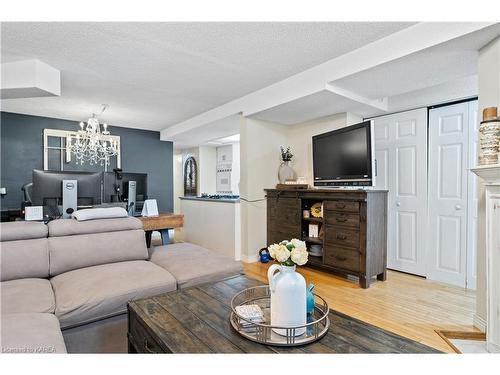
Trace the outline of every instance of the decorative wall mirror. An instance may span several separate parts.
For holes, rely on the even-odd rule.
[[[74,137],[77,132],[72,131],[53,129],[44,129],[43,136],[44,170],[67,171],[91,171],[102,170],[106,172],[115,168],[121,168],[121,159],[120,136],[110,136],[113,140],[117,142],[117,155],[113,156],[109,158],[109,164],[105,162],[103,165],[97,164],[91,165],[87,163],[83,164],[78,164],[67,146],[67,141],[69,137]]]
[[[184,196],[197,196],[197,164],[195,158],[191,156],[185,161],[184,168]]]

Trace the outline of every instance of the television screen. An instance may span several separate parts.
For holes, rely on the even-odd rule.
[[[364,180],[371,179],[372,175],[371,144],[370,122],[369,121],[319,135],[313,137],[313,159],[314,181],[345,180]]]

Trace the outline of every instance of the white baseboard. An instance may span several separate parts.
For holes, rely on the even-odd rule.
[[[253,255],[249,256],[245,255],[241,255],[241,261],[247,263],[253,263],[258,262],[259,258],[259,255]]]
[[[482,318],[480,317],[476,314],[474,314],[473,319],[473,323],[474,327],[478,328],[482,333],[486,332],[486,321]]]
[[[490,342],[491,343],[487,343],[487,351],[490,353],[500,353],[500,346],[499,346],[495,344]]]

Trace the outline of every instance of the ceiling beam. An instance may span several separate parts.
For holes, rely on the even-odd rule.
[[[174,136],[236,113],[242,112],[245,117],[303,97],[324,90],[326,85],[342,78],[420,51],[482,29],[495,24],[482,22],[476,23],[419,23],[371,43],[271,85],[162,130],[161,135],[161,140],[169,140]]]
[[[4,63],[1,64],[1,82],[0,91],[1,99],[13,99],[52,96],[60,96],[61,92],[61,82],[60,71],[45,63],[35,58],[30,60],[26,60]]]
[[[329,83],[324,86],[326,90],[335,94],[342,96],[346,98],[357,102],[374,108],[386,112],[388,111],[388,98],[386,97],[379,99],[371,99],[357,94],[351,91],[341,88]]]

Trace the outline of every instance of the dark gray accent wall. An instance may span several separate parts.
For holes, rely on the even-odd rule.
[[[32,181],[32,169],[43,169],[43,132],[44,128],[67,130],[74,130],[78,128],[78,122],[59,119],[1,112],[0,123],[0,141],[1,169],[0,186],[7,188],[7,194],[1,198],[1,208],[20,208],[23,197],[21,188],[24,183]],[[110,133],[121,137],[121,158],[123,172],[148,173],[148,194],[150,198],[157,199],[160,211],[173,211],[173,142],[160,141],[160,133],[155,131],[140,130],[115,126],[109,126]],[[86,170],[102,170],[102,166],[91,169]]]

